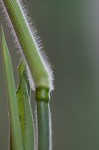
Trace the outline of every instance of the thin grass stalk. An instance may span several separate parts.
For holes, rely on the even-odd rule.
[[[52,148],[52,138],[51,131],[52,133],[51,129],[52,131],[51,126],[51,120],[50,111],[49,104],[45,102],[37,102],[37,110],[38,126],[38,150],[51,150]]]

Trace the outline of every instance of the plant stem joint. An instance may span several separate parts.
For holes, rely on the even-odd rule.
[[[35,94],[36,101],[40,101],[44,102],[49,103],[50,97],[50,90],[48,88],[42,87],[38,87],[40,88],[36,88],[36,96]]]

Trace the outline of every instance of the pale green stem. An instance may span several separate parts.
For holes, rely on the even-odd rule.
[[[29,66],[31,72],[35,85],[35,87],[43,87],[50,88],[50,78],[46,67],[45,66],[43,59],[42,59],[40,54],[38,50],[38,46],[33,36],[28,24],[25,16],[18,0],[3,0],[4,4],[9,16],[15,32],[18,38],[18,40],[21,46],[27,62]]]
[[[39,102],[41,101],[37,102],[37,109],[38,125],[38,150],[51,150],[52,146],[51,131],[51,120],[50,111],[49,104],[45,102]]]
[[[52,133],[51,124],[51,117],[49,105],[50,93],[51,92],[47,89],[41,88],[37,89],[36,88],[36,93],[37,109],[37,116],[38,120],[37,118],[38,124],[38,150],[52,150],[52,140],[51,131]]]

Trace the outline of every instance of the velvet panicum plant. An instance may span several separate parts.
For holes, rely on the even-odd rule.
[[[1,46],[2,52],[3,64],[7,94],[8,104],[9,115],[10,127],[10,134],[9,149],[12,150],[52,150],[52,141],[51,120],[51,116],[49,103],[50,101],[50,94],[53,89],[53,73],[49,64],[45,56],[41,50],[40,49],[39,42],[34,29],[30,27],[25,8],[22,3],[18,0],[0,0],[1,5],[3,9],[4,14],[4,18],[6,18],[10,27],[13,32],[13,35],[21,54],[21,58],[18,66],[19,78],[18,87],[16,90],[15,85],[15,84],[12,65],[11,60],[4,33],[3,28],[4,27],[1,27],[1,31],[2,35],[1,39],[2,48]],[[31,110],[31,105],[30,101],[31,97],[31,91],[34,90],[35,92],[35,97],[37,105],[37,126],[35,131],[32,111]]]

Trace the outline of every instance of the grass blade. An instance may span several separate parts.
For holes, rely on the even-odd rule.
[[[31,108],[30,103],[30,89],[29,82],[27,78],[24,62],[22,60],[21,63],[20,63],[18,68],[19,74],[19,86],[16,93],[17,93],[18,102],[19,108],[19,113],[21,124],[23,138],[24,144],[24,149],[27,150],[34,150],[34,134],[33,121]]]
[[[6,85],[7,94],[8,102],[9,117],[10,121],[11,136],[12,144],[12,149],[15,150],[24,150],[23,146],[23,142],[21,129],[19,117],[19,113],[17,100],[15,88],[14,78],[13,73],[11,61],[8,49],[6,43],[3,30],[2,28],[2,53],[4,68],[5,77]]]

